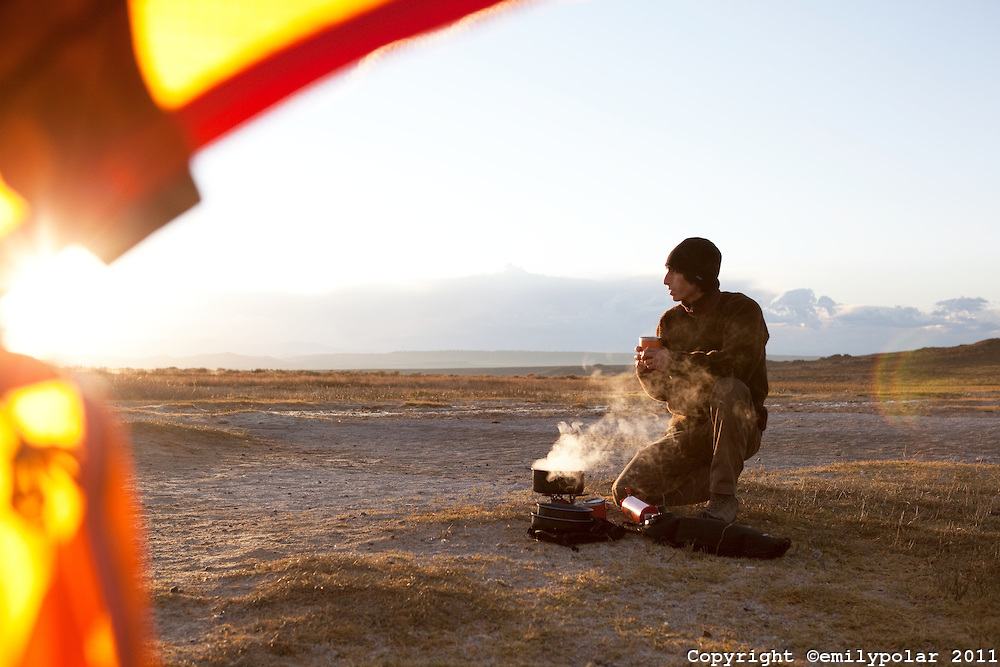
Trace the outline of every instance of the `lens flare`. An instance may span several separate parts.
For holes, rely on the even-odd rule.
[[[21,225],[27,216],[27,205],[23,198],[6,184],[0,176],[0,238],[2,238]]]
[[[914,361],[913,350],[923,347],[931,336],[926,332],[907,331],[888,342],[887,349],[906,349],[910,352],[888,352],[878,355],[874,366],[872,382],[879,412],[886,421],[895,426],[915,427],[915,416],[911,409],[912,403],[914,375],[912,371]]]

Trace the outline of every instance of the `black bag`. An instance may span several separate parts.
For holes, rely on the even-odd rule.
[[[662,513],[650,517],[637,529],[640,533],[661,543],[676,547],[692,546],[695,550],[725,556],[764,559],[779,558],[790,548],[791,540],[787,538],[778,538],[744,525],[734,524],[726,524],[720,521],[690,517],[679,517],[669,513]]]
[[[594,517],[592,525],[585,530],[563,531],[551,530],[529,527],[527,533],[537,541],[547,541],[569,547],[575,551],[579,550],[576,544],[614,541],[620,539],[627,533],[626,528],[601,518]]]

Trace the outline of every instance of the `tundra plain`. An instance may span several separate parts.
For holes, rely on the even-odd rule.
[[[742,479],[740,523],[793,540],[788,553],[772,561],[729,558],[661,545],[639,535],[573,549],[529,538],[530,513],[542,498],[532,493],[530,467],[561,439],[590,449],[585,497],[609,496],[611,482],[633,452],[665,429],[665,411],[643,394],[629,369],[606,368],[591,375],[550,370],[513,375],[470,375],[356,371],[92,370],[89,380],[100,385],[130,431],[147,538],[151,590],[162,657],[167,665],[682,665],[727,652],[761,664],[780,655],[808,665],[811,650],[859,659],[858,651],[928,657],[933,651],[941,663],[979,664],[1000,659],[1000,519],[1000,340],[897,354],[771,363],[770,421],[760,452],[749,463]],[[623,520],[609,505],[609,519]]]

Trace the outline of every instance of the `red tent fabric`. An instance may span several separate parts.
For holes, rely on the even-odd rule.
[[[166,8],[175,14],[225,5],[228,12],[251,12],[276,0],[208,0],[157,4],[149,0],[65,0],[40,3],[35,0],[6,0],[0,4],[0,39],[5,46],[0,58],[0,295],[23,253],[56,250],[79,243],[105,261],[113,260],[147,235],[197,203],[198,193],[187,168],[191,153],[308,84],[394,42],[446,26],[473,13],[505,3],[498,0],[285,0],[279,4],[284,15],[301,3],[304,16],[331,16],[291,41],[261,46],[258,59],[251,53],[245,64],[173,109],[155,101],[147,74],[136,62],[136,16]],[[188,58],[200,48],[196,35],[160,59]],[[24,203],[19,212],[3,207],[5,189],[9,199]]]

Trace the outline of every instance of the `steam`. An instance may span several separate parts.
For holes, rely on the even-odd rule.
[[[534,462],[532,468],[557,472],[598,471],[619,469],[629,461],[639,447],[645,446],[662,435],[664,429],[662,420],[626,418],[613,414],[608,414],[594,424],[586,425],[581,422],[561,422],[558,427],[560,434],[547,456]]]
[[[558,427],[560,434],[547,456],[534,462],[532,468],[553,472],[604,471],[619,470],[632,459],[637,450],[650,444],[664,435],[670,414],[662,412],[662,407],[668,407],[671,413],[691,415],[706,405],[716,379],[706,369],[693,365],[685,371],[683,380],[657,373],[647,375],[644,380],[646,392],[662,401],[669,401],[669,406],[653,401],[644,417],[637,417],[634,405],[627,400],[629,394],[625,384],[633,386],[634,376],[622,374],[620,392],[612,401],[613,408],[597,422],[587,425],[582,422],[561,422]]]

